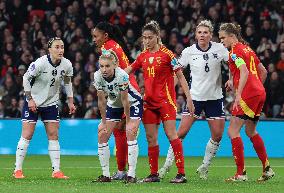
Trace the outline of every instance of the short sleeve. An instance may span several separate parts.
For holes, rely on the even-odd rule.
[[[37,59],[36,61],[31,63],[27,71],[27,75],[31,78],[37,77],[40,73],[41,72],[42,64],[44,61],[43,62],[42,58]]]
[[[221,53],[223,61],[227,62],[229,59],[229,52],[222,44],[221,47]]]
[[[179,58],[177,59],[180,66],[180,67],[185,68],[186,68],[189,63],[189,55],[188,50],[187,48],[183,50]]]
[[[121,76],[119,80],[119,89],[120,91],[124,91],[128,89],[129,85],[129,75],[127,73],[123,73],[122,75],[121,73]]]
[[[238,69],[240,66],[241,66],[246,64],[243,56],[242,53],[236,50],[234,50],[236,51],[232,53],[230,57],[231,57],[232,60]]]
[[[141,68],[142,66],[142,59],[143,57],[141,53],[140,56],[139,54],[135,61],[131,64],[131,66],[133,70],[134,71],[135,71]]]
[[[100,71],[98,71],[94,73],[94,80],[93,84],[98,91],[102,91],[103,90],[103,86],[99,72]]]
[[[73,69],[72,64],[68,59],[67,62],[68,66],[67,69],[66,76],[72,77],[73,75]]]

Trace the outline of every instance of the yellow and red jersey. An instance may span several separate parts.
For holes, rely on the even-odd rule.
[[[119,67],[123,69],[127,68],[129,65],[129,61],[125,53],[122,48],[118,43],[111,39],[110,39],[104,43],[101,48],[101,50],[105,49],[106,50],[113,50],[116,54],[119,60]],[[129,79],[130,83],[136,90],[140,91],[139,87],[135,78],[134,74],[129,74]]]
[[[153,53],[147,50],[143,51],[137,58],[133,64],[131,65],[134,71],[141,68],[143,69],[144,83],[145,84],[144,105],[147,108],[151,109],[160,108],[163,103],[167,103],[173,106],[176,110],[176,97],[174,83],[174,73],[180,69],[176,59],[171,51],[164,46],[161,46],[159,50]]]
[[[229,65],[230,71],[233,77],[233,83],[235,88],[237,89],[239,84],[240,76],[240,71],[239,69],[240,65],[244,64],[246,65],[249,72],[248,78],[242,93],[240,97],[244,100],[255,96],[259,96],[265,94],[265,90],[263,85],[258,75],[257,69],[257,65],[259,65],[260,61],[253,50],[248,46],[239,42],[231,49],[228,63]]]

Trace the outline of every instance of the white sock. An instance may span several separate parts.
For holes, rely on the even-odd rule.
[[[173,150],[171,145],[170,145],[168,150],[166,160],[163,167],[166,168],[170,168],[172,165],[175,159]]]
[[[128,147],[128,163],[129,165],[128,176],[130,176],[134,178],[135,178],[136,174],[135,172],[136,170],[137,161],[139,150],[137,140],[133,140],[135,141],[127,141]]]
[[[108,143],[101,143],[103,144],[98,144],[98,154],[100,162],[100,163],[102,170],[104,176],[109,177],[110,177],[109,164],[110,155],[110,151],[109,148]]]
[[[22,170],[22,167],[24,159],[26,155],[28,146],[29,146],[30,140],[24,139],[26,138],[21,137],[19,141],[18,142],[16,153],[15,172],[17,170]]]
[[[204,157],[203,162],[203,166],[207,168],[208,168],[211,163],[212,159],[214,158],[219,147],[219,144],[221,143],[213,141],[212,138],[210,138],[207,144]]]
[[[51,160],[53,172],[57,172],[60,171],[60,146],[58,140],[49,140],[48,151],[49,151],[49,155]]]

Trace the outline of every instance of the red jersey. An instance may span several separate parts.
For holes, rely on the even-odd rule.
[[[147,50],[143,51],[137,58],[133,64],[131,65],[134,71],[141,68],[143,69],[144,82],[145,86],[145,93],[143,98],[145,107],[151,109],[160,108],[162,105],[162,103],[168,103],[176,108],[176,97],[174,83],[174,72],[179,70],[180,68],[175,57],[173,53],[165,47],[161,46],[159,50],[153,53]]]
[[[111,39],[110,39],[104,43],[101,48],[102,51],[102,49],[109,50],[113,50],[116,54],[119,60],[119,67],[123,69],[127,68],[129,65],[129,61],[121,46],[118,43]],[[138,91],[140,91],[139,87],[135,78],[134,74],[129,74],[129,80],[131,85]]]
[[[248,46],[241,43],[237,43],[231,50],[230,53],[229,62],[228,60],[230,71],[233,77],[233,83],[235,88],[237,89],[239,84],[240,74],[240,70],[237,68],[241,66],[239,65],[245,64],[247,67],[249,71],[248,78],[242,93],[241,96],[242,99],[247,99],[252,97],[261,95],[265,94],[265,90],[263,85],[259,77],[258,76],[257,69],[257,65],[259,65],[260,61],[252,49]]]

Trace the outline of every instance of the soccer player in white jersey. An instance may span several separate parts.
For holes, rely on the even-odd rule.
[[[111,182],[109,167],[110,149],[109,151],[108,141],[113,131],[117,127],[123,116],[125,113],[126,121],[126,132],[128,148],[128,163],[129,167],[128,174],[125,183],[136,183],[136,174],[135,174],[137,159],[139,150],[136,138],[139,125],[142,115],[143,107],[141,94],[130,84],[128,74],[118,66],[118,58],[114,51],[104,49],[99,59],[100,70],[94,73],[94,85],[97,90],[99,108],[102,118],[98,128],[98,154],[103,173],[95,182]],[[106,99],[106,95],[109,97]]]
[[[221,140],[224,129],[225,120],[225,116],[223,108],[223,102],[221,72],[222,61],[228,61],[228,50],[220,43],[211,42],[213,32],[213,28],[211,22],[207,20],[203,20],[197,26],[195,34],[197,43],[184,49],[178,61],[184,68],[188,65],[190,66],[191,74],[191,87],[190,91],[192,95],[192,99],[195,107],[195,111],[193,115],[190,114],[187,109],[184,109],[180,125],[178,131],[178,135],[182,140],[186,135],[195,121],[200,117],[202,111],[204,111],[208,122],[211,133],[211,137],[207,144],[202,165],[197,169],[200,179],[207,179],[208,175],[208,168],[219,147],[219,144]],[[160,177],[164,177],[169,170],[174,158],[171,146],[168,151],[167,157],[163,167],[159,171]]]
[[[48,139],[48,149],[53,171],[52,178],[65,179],[69,178],[60,170],[60,148],[58,140],[59,118],[58,104],[59,98],[59,93],[61,82],[63,81],[68,100],[69,112],[71,114],[75,112],[75,107],[73,103],[73,95],[71,78],[73,75],[73,70],[71,62],[67,59],[63,57],[64,51],[64,42],[59,38],[56,37],[49,40],[48,45],[49,54],[43,56],[32,62],[23,77],[23,85],[26,97],[22,115],[22,131],[20,140],[19,140],[16,152],[16,158],[15,169],[13,174],[14,178],[24,178],[22,167],[30,141],[32,138],[39,115],[45,126]]]

